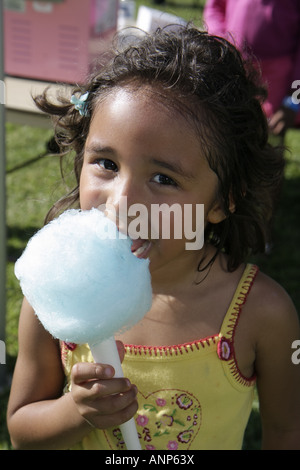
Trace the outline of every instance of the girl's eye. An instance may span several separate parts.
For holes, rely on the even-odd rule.
[[[98,159],[96,162],[96,164],[105,170],[115,172],[119,171],[117,166],[112,160],[106,159]]]
[[[153,181],[161,185],[176,186],[177,186],[177,183],[171,178],[163,174],[158,174],[154,176]]]

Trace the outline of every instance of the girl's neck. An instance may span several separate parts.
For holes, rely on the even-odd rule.
[[[220,254],[216,255],[216,249],[212,245],[206,244],[203,249],[197,252],[189,251],[186,256],[176,260],[174,260],[167,265],[162,266],[155,270],[151,271],[151,263],[150,268],[152,280],[153,294],[169,294],[174,291],[179,292],[179,291],[188,289],[201,284],[207,284],[209,280],[217,271],[226,269],[225,264],[224,256]]]

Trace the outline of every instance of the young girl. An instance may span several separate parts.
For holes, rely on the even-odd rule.
[[[108,364],[94,364],[87,345],[59,344],[42,327],[25,298],[20,317],[19,353],[14,376],[8,410],[8,425],[15,448],[54,449],[125,449],[119,425],[134,416],[142,447],[151,450],[240,449],[251,408],[255,385],[259,393],[264,449],[300,449],[300,366],[294,365],[291,358],[293,341],[300,338],[298,318],[291,300],[280,286],[245,261],[249,253],[264,249],[274,196],[281,179],[283,166],[281,158],[267,143],[267,123],[259,105],[264,92],[244,65],[238,52],[226,41],[189,27],[172,29],[168,28],[143,37],[115,52],[109,63],[95,74],[87,86],[76,90],[71,103],[66,98],[56,105],[48,101],[46,93],[37,100],[39,107],[57,118],[57,137],[63,152],[75,151],[76,188],[51,209],[48,220],[72,205],[79,205],[83,211],[109,203],[118,211],[121,198],[127,197],[128,207],[135,203],[144,204],[151,215],[151,204],[204,205],[205,241],[201,250],[187,250],[185,238],[134,240],[132,247],[138,257],[149,257],[153,291],[153,306],[141,322],[117,338],[125,379],[114,378],[114,371]]]

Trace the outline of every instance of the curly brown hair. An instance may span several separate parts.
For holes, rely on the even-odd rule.
[[[203,151],[212,170],[217,174],[219,182],[219,192],[226,218],[222,223],[207,226],[206,239],[220,250],[228,254],[228,268],[233,271],[250,253],[264,251],[270,218],[273,211],[274,199],[282,179],[284,164],[282,154],[268,144],[268,126],[261,104],[267,92],[260,82],[259,72],[245,61],[235,47],[223,38],[212,36],[189,25],[159,29],[151,34],[145,34],[124,45],[118,41],[111,52],[110,60],[93,74],[85,85],[75,88],[72,92],[82,94],[88,91],[87,115],[81,116],[67,98],[61,97],[59,103],[53,103],[48,97],[47,90],[35,100],[38,107],[55,118],[56,126],[56,138],[63,156],[71,150],[75,151],[74,168],[77,184],[75,188],[52,207],[47,216],[47,222],[61,211],[79,202],[79,183],[85,144],[93,112],[97,103],[115,88],[130,83],[142,84],[146,82],[160,87],[171,108],[180,106],[180,111],[192,122],[202,144]],[[232,199],[235,205],[235,212],[229,210]]]

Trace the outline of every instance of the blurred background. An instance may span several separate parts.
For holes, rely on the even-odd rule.
[[[14,275],[14,264],[24,249],[29,239],[43,224],[44,218],[50,206],[74,184],[68,173],[68,161],[65,168],[66,180],[61,181],[59,157],[49,154],[49,150],[53,150],[52,131],[49,121],[34,110],[29,94],[42,90],[48,82],[79,82],[83,79],[95,57],[105,48],[118,28],[138,23],[144,29],[154,27],[157,22],[173,22],[175,16],[178,21],[193,21],[198,27],[202,27],[203,10],[206,0],[148,0],[124,1],[110,0],[101,6],[101,2],[69,0],[59,0],[34,2],[30,0],[4,0],[4,67],[6,91],[5,138],[5,155],[0,155],[6,166],[5,176],[6,224],[5,238],[6,249],[1,265],[5,281],[5,298],[1,300],[1,321],[4,325],[0,334],[0,340],[5,341],[6,351],[6,364],[0,364],[0,449],[12,449],[6,426],[6,409],[10,382],[18,350],[18,319],[22,298],[18,282]],[[291,127],[284,135],[286,166],[284,183],[277,213],[274,223],[274,232],[270,248],[266,254],[252,259],[268,274],[285,287],[300,313],[300,254],[299,239],[300,191],[300,130]],[[255,401],[244,441],[244,449],[259,449],[261,436],[257,401]],[[72,2],[72,14],[67,23],[56,21],[57,33],[53,33],[51,18],[55,16],[57,8]],[[64,47],[54,41],[50,48],[46,28],[56,37],[56,41],[64,41]],[[46,39],[46,44],[35,47],[40,38]],[[34,23],[37,14],[42,15],[43,22]],[[30,63],[30,54],[35,54],[34,67]],[[36,11],[26,16],[28,5]],[[162,16],[158,12],[163,12],[173,16]],[[85,17],[80,9],[85,5]],[[16,27],[19,35],[16,40]],[[95,3],[99,7],[93,10]],[[155,9],[156,13],[146,9]],[[141,11],[140,7],[148,8]]]

